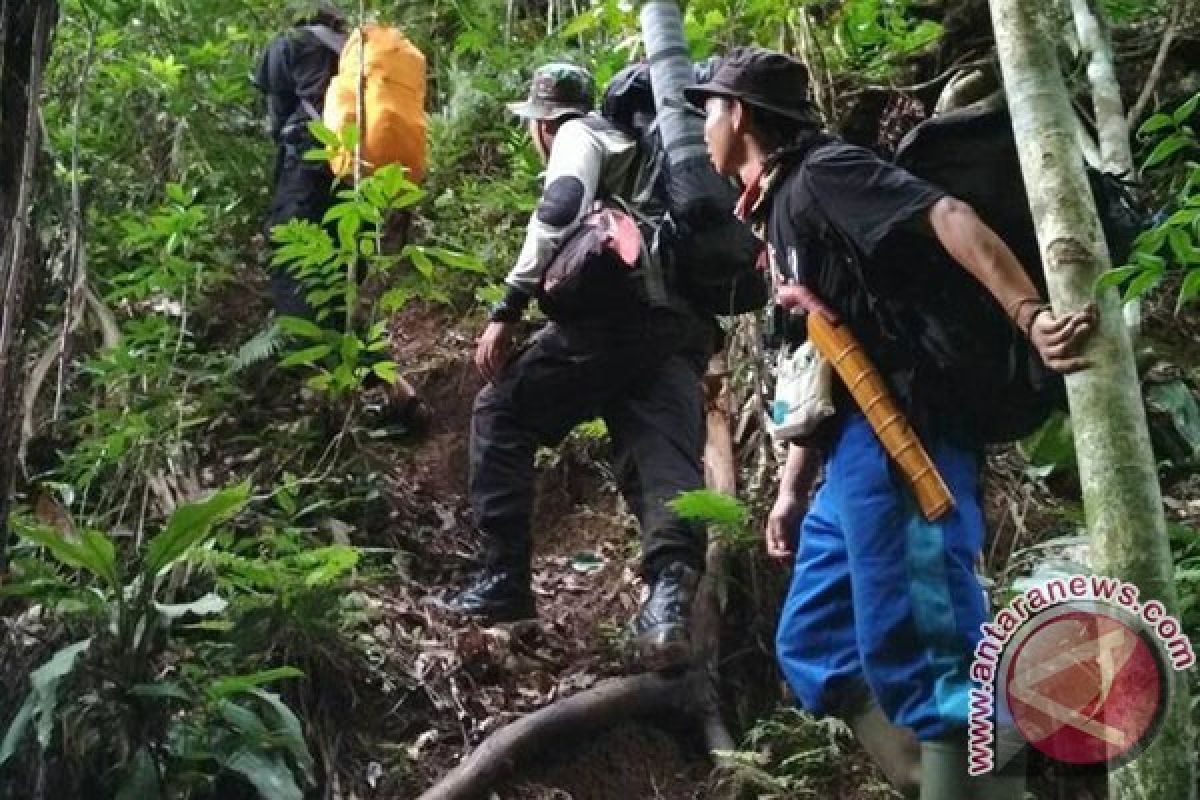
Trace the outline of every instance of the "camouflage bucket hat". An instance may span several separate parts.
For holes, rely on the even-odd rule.
[[[524,119],[551,120],[569,114],[583,114],[592,111],[594,100],[594,83],[589,71],[574,65],[563,63],[552,63],[540,67],[534,74],[528,99],[523,102],[506,104],[512,113]]]

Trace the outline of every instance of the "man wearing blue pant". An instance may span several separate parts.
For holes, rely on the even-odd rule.
[[[805,709],[844,717],[899,789],[927,800],[1022,797],[1024,770],[968,779],[966,755],[969,667],[987,604],[973,568],[985,535],[978,493],[982,453],[955,398],[954,375],[938,375],[898,333],[937,324],[921,316],[930,296],[953,283],[989,293],[987,313],[1004,314],[1052,371],[1067,372],[1086,367],[1078,352],[1094,325],[1094,309],[1058,315],[1046,304],[1008,247],[962,202],[895,166],[821,131],[806,103],[807,70],[789,56],[756,48],[739,48],[726,57],[711,81],[687,90],[688,100],[706,113],[705,139],[715,167],[744,186],[741,211],[764,232],[773,269],[788,283],[777,290],[776,301],[787,310],[819,302],[855,335],[910,419],[955,499],[955,509],[936,522],[928,522],[867,421],[840,384],[834,398],[837,412],[805,446],[792,444],[766,538],[771,556],[791,557],[798,522],[821,463],[826,479],[800,527],[794,577],[782,613],[776,640],[781,668]],[[958,265],[935,273],[938,258]]]

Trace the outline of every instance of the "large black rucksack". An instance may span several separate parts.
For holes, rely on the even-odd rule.
[[[893,352],[905,353],[911,384],[903,387],[918,409],[951,421],[954,432],[980,444],[1013,441],[1032,432],[1056,409],[1066,406],[1063,378],[1046,368],[1023,334],[1016,330],[989,292],[944,253],[936,250],[914,281],[920,281],[900,298],[876,289],[845,242],[831,243],[830,250],[840,250],[838,269],[851,269],[864,296],[858,307],[867,309],[882,341],[893,342]],[[898,148],[895,160],[898,165],[969,204],[1014,252],[1043,296],[1047,287],[1008,112],[1006,108],[967,108],[930,119],[910,131]],[[1118,178],[1088,170],[1113,262],[1122,264],[1143,221]]]
[[[762,308],[769,297],[766,277],[757,266],[761,245],[748,226],[732,215],[737,195],[732,185],[714,175],[696,176],[673,175],[655,123],[656,113],[648,64],[635,64],[622,69],[610,82],[603,99],[601,115],[638,141],[640,164],[639,178],[632,197],[635,212],[654,221],[656,255],[662,259],[672,285],[699,309],[708,313],[731,315]],[[688,180],[699,176],[708,180]]]

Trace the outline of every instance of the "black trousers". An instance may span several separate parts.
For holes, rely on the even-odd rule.
[[[331,203],[332,172],[325,162],[305,161],[302,154],[316,145],[308,138],[294,142],[281,144],[277,152],[274,189],[271,208],[264,223],[264,236],[271,242],[271,228],[295,219],[306,220],[320,224]],[[307,317],[312,317],[312,312],[304,298],[303,287],[283,266],[271,268],[269,289],[275,309],[279,314]]]
[[[534,336],[513,358],[497,381],[484,387],[476,398],[471,428],[469,496],[475,523],[482,534],[489,566],[528,572],[532,549],[530,526],[534,495],[534,458],[537,447],[555,445],[580,422],[603,417],[610,433],[619,488],[639,522],[643,541],[643,575],[650,580],[667,564],[680,561],[702,570],[705,535],[703,526],[680,519],[665,504],[680,493],[703,487],[702,456],[705,433],[702,380],[712,346],[712,324],[685,313],[661,311],[621,325],[567,326],[551,323]]]

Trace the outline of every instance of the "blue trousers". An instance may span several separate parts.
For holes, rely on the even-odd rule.
[[[980,454],[945,442],[924,442],[956,500],[956,510],[934,524],[924,519],[902,477],[896,472],[866,419],[857,413],[846,420],[826,458],[826,478],[801,526],[795,569],[776,635],[777,657],[790,686],[804,708],[818,714],[839,713],[869,690],[894,724],[913,729],[921,741],[940,738],[967,727],[969,668],[987,606],[973,567],[983,544],[984,526],[979,501]]]

